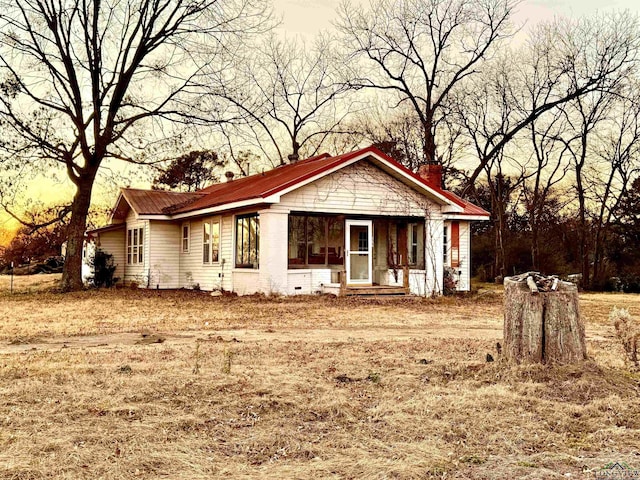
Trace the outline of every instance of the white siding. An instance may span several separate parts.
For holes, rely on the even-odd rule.
[[[231,241],[232,237],[232,215],[200,217],[190,221],[190,244],[189,253],[181,252],[181,231],[183,222],[176,223],[178,243],[175,250],[175,254],[178,259],[178,286],[182,288],[199,288],[203,290],[232,290],[231,266],[233,261]],[[203,264],[203,222],[220,221],[220,248],[218,262]]]
[[[471,223],[468,221],[455,220],[459,222],[459,265],[454,268],[456,283],[456,290],[461,291],[469,291],[471,287]],[[451,236],[451,221],[447,221],[446,224],[448,236],[447,254],[444,266],[451,267],[451,253],[450,255],[452,241]]]
[[[470,222],[461,221],[459,222],[460,238],[460,263],[456,270],[459,272],[458,277],[457,290],[462,291],[470,291],[470,277],[471,273],[470,269],[471,257],[471,233]]]
[[[180,231],[180,224],[158,221],[150,221],[149,226],[150,275],[149,284],[150,288],[180,288],[179,269]]]
[[[125,229],[120,229],[122,230],[111,231],[100,233],[98,239],[98,249],[108,254],[112,255],[116,269],[114,273],[114,278],[119,278],[122,282],[124,275],[126,260],[126,256]]]
[[[132,264],[128,265],[126,262],[126,232],[125,230],[124,249],[124,265],[125,265],[123,282],[136,282],[141,287],[147,287],[149,280],[149,254],[150,250],[149,245],[149,221],[139,219],[133,210],[130,210],[126,218],[126,230],[134,228],[143,228],[144,233],[143,244],[144,249],[143,254],[143,264]]]
[[[342,169],[315,182],[282,196],[277,209],[284,208],[294,211],[315,212],[354,215],[371,215],[424,216],[428,213],[440,215],[441,207],[368,162],[363,161]]]

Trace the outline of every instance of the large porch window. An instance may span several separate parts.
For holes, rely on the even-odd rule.
[[[306,215],[290,214],[289,219],[288,252],[288,263],[290,267],[328,266],[335,265],[344,265],[344,217],[339,216]]]
[[[418,269],[424,269],[425,261],[425,235],[424,220],[398,220],[392,219],[386,223],[388,243],[387,242],[388,254],[387,259],[389,266],[396,267],[407,266]],[[384,228],[382,224],[377,228]]]

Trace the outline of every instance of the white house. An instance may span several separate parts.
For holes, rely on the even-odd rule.
[[[340,294],[409,292],[422,296],[442,293],[444,268],[452,268],[459,290],[470,289],[471,254],[470,249],[470,221],[489,219],[486,211],[441,188],[441,172],[438,167],[427,167],[417,175],[372,146],[365,149],[338,156],[322,155],[279,167],[269,171],[212,185],[192,194],[152,190],[122,189],[107,226],[88,232],[98,248],[113,255],[117,267],[115,275],[125,282],[149,288],[194,288],[232,291],[241,295],[254,293],[305,294],[327,292]]]

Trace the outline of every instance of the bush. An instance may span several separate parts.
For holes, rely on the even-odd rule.
[[[614,307],[609,316],[610,320],[612,321],[616,331],[616,334],[622,345],[626,353],[629,360],[633,363],[636,368],[639,366],[638,351],[640,340],[640,328],[632,318],[627,309],[619,309]]]
[[[103,287],[112,287],[119,279],[114,277],[114,273],[116,269],[112,255],[99,250],[97,250],[91,262],[91,266],[93,267],[93,273],[92,282],[94,286],[98,288]]]

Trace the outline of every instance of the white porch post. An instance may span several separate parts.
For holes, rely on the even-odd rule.
[[[259,291],[266,294],[287,294],[288,242],[288,212],[267,209],[259,211],[260,230],[259,261]]]
[[[441,212],[430,212],[425,221],[426,236],[425,247],[425,263],[426,277],[425,296],[440,295],[443,293],[443,275],[444,271],[443,260],[443,232],[444,222]]]

